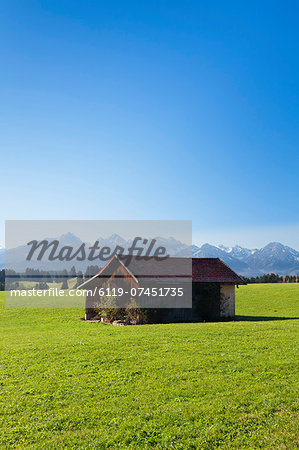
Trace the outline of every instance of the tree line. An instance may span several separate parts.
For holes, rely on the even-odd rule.
[[[100,271],[100,267],[96,265],[91,265],[86,268],[84,274],[81,270],[77,271],[74,266],[68,271],[65,269],[61,271],[52,272],[42,271],[35,269],[27,268],[23,274],[19,274],[13,270],[9,270],[2,269],[0,272],[0,291],[5,291],[5,278],[6,280],[6,289],[27,289],[22,285],[22,281],[27,281],[36,282],[36,289],[48,289],[48,283],[61,283],[61,289],[68,289],[68,285],[69,279],[77,278],[75,288],[81,285],[85,281],[95,275]],[[299,275],[290,275],[282,276],[273,273],[269,274],[253,277],[242,277],[248,284],[257,283],[299,283]]]
[[[252,277],[248,278],[243,276],[243,278],[248,284],[255,283],[294,283],[299,282],[299,275],[291,275],[281,276],[277,274],[272,273],[270,274],[264,274],[260,276]]]
[[[9,269],[2,269],[0,272],[0,291],[4,291],[6,282],[6,290],[13,289],[27,289],[21,282],[27,281],[36,282],[35,289],[49,289],[48,283],[61,283],[61,289],[68,289],[68,285],[69,279],[78,278],[75,287],[80,286],[85,281],[98,273],[100,269],[98,265],[92,265],[87,267],[84,273],[81,271],[76,271],[74,265],[69,271],[65,269],[61,271],[44,271],[37,269],[27,268],[24,273],[20,274],[13,270]]]

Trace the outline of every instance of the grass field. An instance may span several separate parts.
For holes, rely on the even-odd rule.
[[[236,292],[236,308],[237,318],[235,322],[114,327],[109,325],[80,321],[84,310],[72,309],[0,309],[1,352],[0,363],[1,376],[0,381],[0,448],[165,448],[169,449],[258,448],[297,448],[296,433],[296,398],[298,383],[296,360],[298,337],[298,324],[295,319],[298,314],[299,284],[241,286]]]

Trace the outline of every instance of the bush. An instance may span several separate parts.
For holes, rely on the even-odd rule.
[[[102,317],[107,319],[111,323],[115,321],[120,321],[128,325],[146,324],[148,319],[147,310],[138,307],[135,301],[131,298],[129,304],[125,308],[121,308],[116,306],[116,300],[110,298],[106,301],[107,307],[99,307],[94,310]]]

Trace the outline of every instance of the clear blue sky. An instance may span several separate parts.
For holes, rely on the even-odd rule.
[[[253,246],[265,245],[270,238],[299,248],[298,185],[299,145],[299,4],[295,1],[255,1],[251,2],[229,1],[101,1],[75,0],[27,1],[3,0],[0,7],[0,34],[1,68],[0,74],[2,219],[192,219],[196,243],[206,240]],[[0,244],[4,244],[3,224],[0,233]]]

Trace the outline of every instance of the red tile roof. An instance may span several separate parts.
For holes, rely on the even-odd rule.
[[[192,258],[192,282],[201,282],[205,283],[209,282],[222,283],[245,284],[247,283],[223,262],[223,261],[218,258]]]
[[[246,284],[246,282],[223,262],[218,258],[179,258],[171,257],[164,260],[158,260],[151,258],[149,260],[139,259],[133,256],[128,260],[114,256],[96,275],[82,284],[80,288],[88,283],[94,278],[99,277],[111,277],[115,272],[116,268],[115,263],[124,265],[129,270],[130,274],[137,278],[156,279],[167,278],[170,282],[170,279],[185,278],[190,278],[192,267],[192,281],[202,283],[236,284],[237,285]]]
[[[189,277],[191,273],[191,258],[181,258],[171,257],[166,260],[158,260],[151,259],[148,261],[142,259],[138,260],[134,257],[127,265],[125,259],[123,262],[126,267],[137,277],[151,278],[150,277],[158,278],[170,276],[171,277]],[[192,258],[192,282],[213,283],[247,284],[246,282],[223,262],[223,261],[218,258]]]

